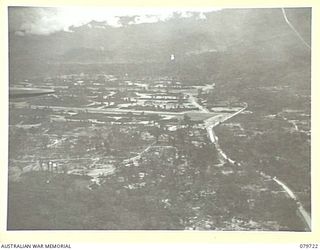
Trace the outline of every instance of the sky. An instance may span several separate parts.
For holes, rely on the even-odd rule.
[[[178,12],[183,17],[191,16],[191,12],[199,12],[199,18],[206,18],[202,13],[221,10],[216,8],[208,8],[204,9],[198,8],[181,8],[177,9],[159,8],[132,8],[128,9],[124,8],[88,7],[65,7],[61,8],[41,7],[9,7],[9,29],[19,35],[31,34],[46,35],[50,34],[54,32],[63,30],[68,32],[70,26],[80,26],[88,23],[93,20],[98,21],[106,21],[108,25],[116,27],[121,26],[119,20],[121,16],[136,16],[133,23],[142,23],[162,21],[168,19]]]

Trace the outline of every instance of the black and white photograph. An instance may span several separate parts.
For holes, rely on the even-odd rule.
[[[172,8],[72,6],[51,7],[45,6],[8,6],[8,57],[9,91],[8,155],[7,230],[159,230],[303,232],[312,232],[311,169],[311,49],[312,7],[237,8],[191,7]]]

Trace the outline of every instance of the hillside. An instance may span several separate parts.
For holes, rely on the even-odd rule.
[[[310,66],[310,52],[301,42],[285,21],[280,9],[227,9],[205,14],[206,18],[201,20],[196,13],[190,17],[181,17],[177,15],[168,20],[154,23],[127,25],[120,27],[113,27],[101,22],[92,21],[79,27],[69,27],[71,32],[61,31],[46,35],[39,35],[27,34],[22,36],[12,29],[9,35],[10,52],[10,84],[21,80],[26,77],[50,74],[63,70],[74,72],[74,71],[99,70],[98,63],[107,73],[150,74],[164,74],[173,73],[185,77],[196,75],[200,78],[209,79],[230,75],[234,78],[247,74],[273,71],[277,69],[282,71],[289,67]],[[307,8],[303,9],[286,9],[288,17],[309,45],[311,38],[310,31],[311,10]],[[170,62],[170,54],[175,54],[175,64],[173,68]],[[123,65],[129,68],[127,72],[123,72]]]

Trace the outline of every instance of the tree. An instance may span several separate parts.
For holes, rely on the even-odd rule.
[[[155,127],[152,128],[149,132],[149,133],[155,137],[157,142],[158,142],[159,136],[160,136],[162,131],[161,130],[160,128],[155,126]]]
[[[187,125],[189,128],[192,124],[191,117],[189,115],[185,114],[184,113],[183,120],[183,124]]]

